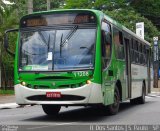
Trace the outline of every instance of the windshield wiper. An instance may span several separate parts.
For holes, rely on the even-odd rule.
[[[61,46],[63,38],[63,34],[62,32],[60,43],[60,58],[62,55],[62,46]]]
[[[66,44],[67,44],[69,39],[71,38],[78,28],[78,25],[75,25],[72,29],[67,35],[64,39],[60,44],[60,47],[62,47]],[[62,37],[63,37],[63,36],[62,35]]]
[[[60,43],[60,57],[62,57],[62,47],[66,44],[67,44],[69,39],[71,38],[78,28],[78,25],[77,25],[72,28],[72,29],[67,35],[64,39],[63,41],[63,34],[62,32]]]

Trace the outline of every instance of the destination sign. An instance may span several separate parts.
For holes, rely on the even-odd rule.
[[[23,29],[23,27],[27,27],[44,26],[60,25],[65,24],[79,24],[92,23],[96,23],[96,19],[94,15],[90,13],[86,13],[87,12],[83,13],[65,13],[45,15],[44,14],[42,15],[38,14],[38,15],[25,16],[27,17],[22,18],[21,23],[21,25],[20,25]]]

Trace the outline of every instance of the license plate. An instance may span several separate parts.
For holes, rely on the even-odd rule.
[[[46,97],[49,98],[61,98],[61,93],[59,92],[46,92]]]

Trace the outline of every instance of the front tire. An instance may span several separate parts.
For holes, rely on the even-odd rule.
[[[56,105],[52,105],[44,104],[46,105],[42,105],[42,108],[45,113],[49,116],[57,116],[61,108],[61,106]]]
[[[108,106],[108,112],[110,115],[114,115],[118,113],[120,104],[120,95],[119,90],[116,86],[114,93],[114,103],[113,104]]]

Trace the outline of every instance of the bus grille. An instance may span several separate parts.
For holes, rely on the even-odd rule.
[[[29,100],[40,101],[74,101],[83,100],[86,98],[82,96],[68,95],[62,95],[61,98],[47,98],[46,95],[36,95],[32,96],[26,98]]]

